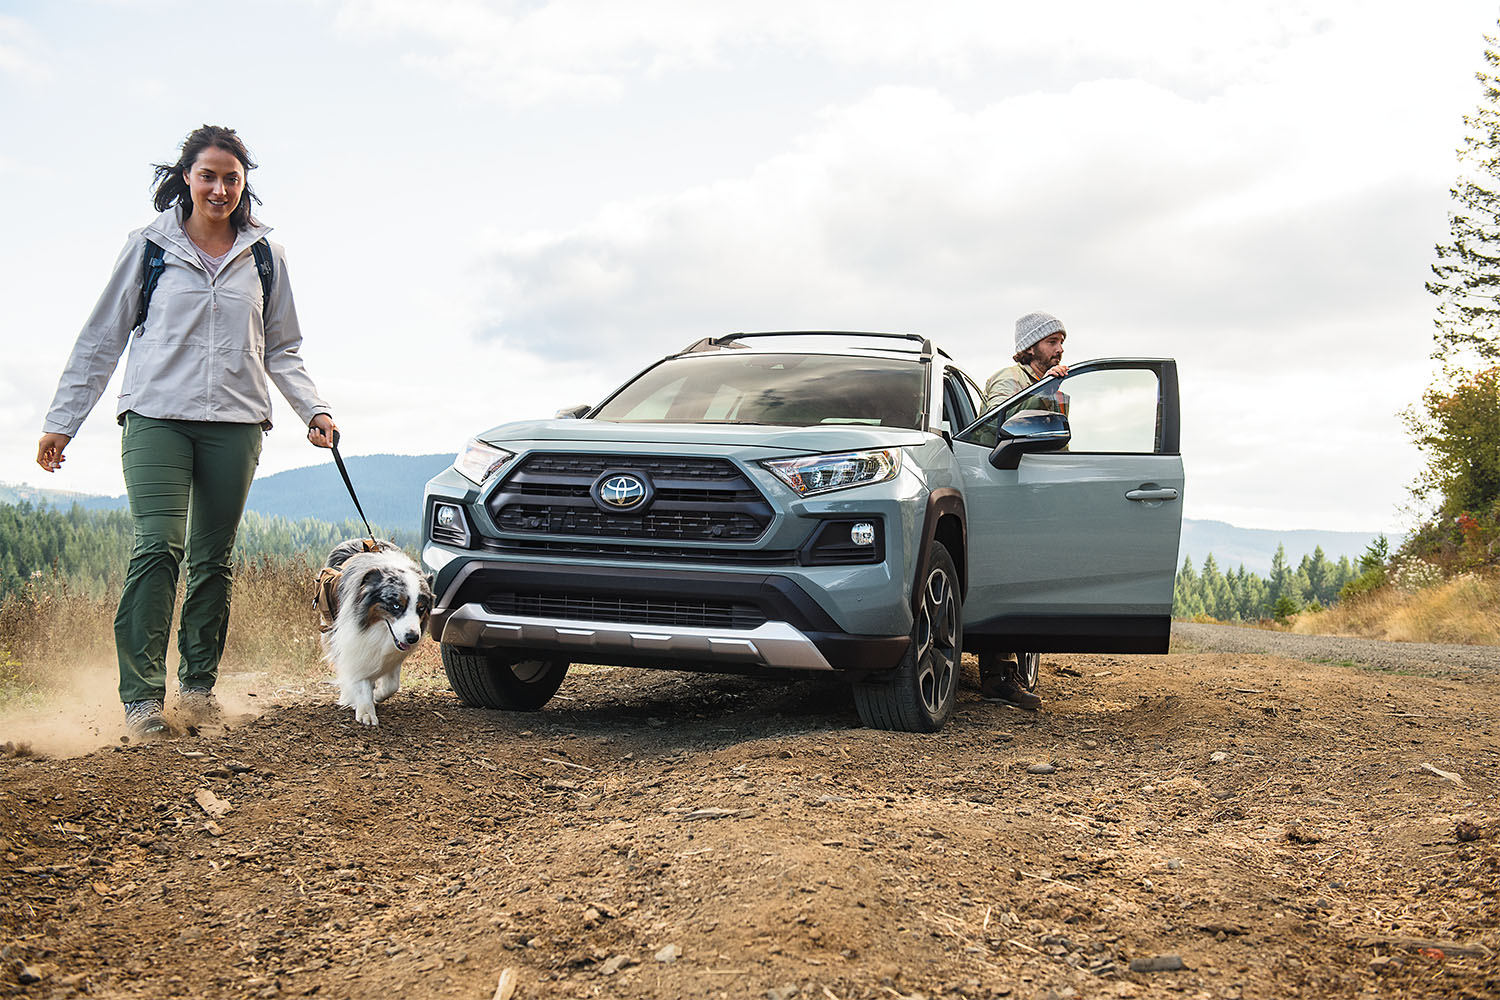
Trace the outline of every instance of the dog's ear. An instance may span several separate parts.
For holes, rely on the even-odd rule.
[[[359,584],[359,588],[362,593],[368,592],[380,584],[383,578],[383,573],[379,568],[368,570],[362,577]]]

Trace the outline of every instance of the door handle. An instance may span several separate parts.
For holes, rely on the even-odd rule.
[[[1126,492],[1125,496],[1128,500],[1141,502],[1178,500],[1179,491],[1173,488],[1144,487]]]

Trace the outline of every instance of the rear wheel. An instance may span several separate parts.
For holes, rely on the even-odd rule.
[[[1017,680],[1019,685],[1023,690],[1034,693],[1037,688],[1039,676],[1040,656],[1039,652],[1022,652],[1017,654]]]
[[[934,542],[916,594],[911,642],[900,664],[887,675],[854,685],[855,704],[863,723],[872,728],[912,732],[934,732],[941,729],[955,706],[962,645],[962,601],[957,589],[957,573],[951,556],[941,543]]]
[[[503,656],[442,644],[441,655],[450,687],[464,704],[476,707],[523,711],[537,711],[555,694],[565,677],[570,664],[560,660],[514,660]]]

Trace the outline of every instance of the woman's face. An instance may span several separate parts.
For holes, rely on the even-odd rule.
[[[200,215],[203,220],[214,223],[226,223],[239,203],[244,187],[245,180],[243,166],[235,155],[215,146],[209,146],[202,151],[184,175],[189,188],[194,215]]]

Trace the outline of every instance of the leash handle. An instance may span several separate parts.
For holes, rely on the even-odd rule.
[[[330,446],[335,462],[353,502],[363,522],[372,543],[376,542],[373,532],[363,511],[344,462],[338,448],[340,437],[339,431],[335,428],[333,432]]]

